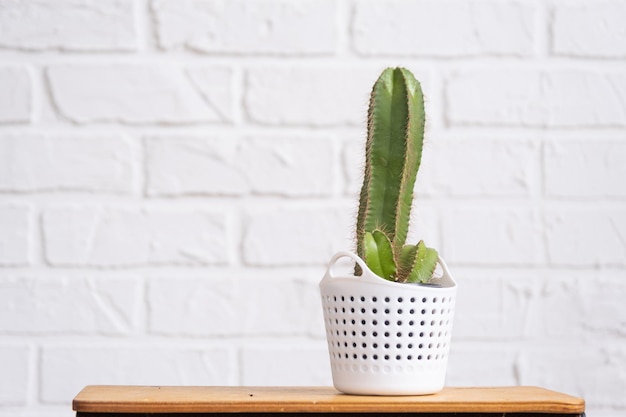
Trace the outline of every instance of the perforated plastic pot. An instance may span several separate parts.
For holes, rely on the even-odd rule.
[[[338,252],[331,260],[320,287],[334,387],[343,393],[370,395],[420,395],[436,393],[444,387],[457,287],[443,260],[439,261],[444,276],[437,280],[438,287],[404,284],[387,281],[375,275],[357,255],[347,252]],[[348,275],[338,276],[333,269],[339,259],[345,257],[351,258],[364,270],[361,276]]]

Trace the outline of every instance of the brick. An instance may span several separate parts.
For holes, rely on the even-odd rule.
[[[623,29],[623,23],[626,18],[626,4],[620,1],[605,1],[601,2],[588,2],[569,4],[558,3],[554,5],[551,31],[552,35],[552,52],[557,55],[584,57],[620,58],[626,57],[626,34]]]
[[[528,318],[534,313],[536,294],[540,285],[540,276],[536,273],[531,273],[527,270],[513,271],[508,270],[505,272],[483,268],[466,270],[461,268],[452,268],[452,273],[459,285],[455,309],[453,337],[453,347],[456,342],[471,341],[492,341],[497,342],[519,340],[528,335],[529,331]],[[537,309],[537,315],[544,315],[544,310]]]
[[[551,142],[546,144],[544,154],[545,184],[545,192],[547,196],[562,198],[621,198],[626,197],[626,188],[623,180],[626,176],[626,166],[622,163],[626,158],[626,143],[594,141]]]
[[[5,48],[33,50],[42,50],[53,49],[73,51],[124,51],[136,49],[137,41],[133,2],[118,0],[88,0],[78,3],[68,0],[41,0],[22,2],[3,0],[0,3],[0,46]]]
[[[293,68],[257,68],[249,70],[246,78],[245,109],[250,120],[257,123],[271,125],[303,125],[320,126],[365,125],[368,97],[372,86],[378,75],[378,68],[372,70],[351,68]]]
[[[476,348],[471,348],[456,344],[453,342],[451,346],[446,377],[446,385],[453,386],[472,386],[476,387],[487,386],[514,386],[519,385],[517,381],[515,366],[516,352],[505,346],[497,345],[483,346]]]
[[[248,193],[250,189],[247,179],[241,169],[238,158],[241,151],[241,144],[239,140],[232,138],[223,139],[201,136],[159,136],[145,139],[146,149],[147,194],[151,196],[168,195],[212,194],[217,195],[239,195]]]
[[[29,357],[31,354],[30,349],[26,346],[0,346],[0,369],[3,369],[0,373],[0,406],[21,406],[26,405],[29,385],[30,365],[30,361]]]
[[[274,137],[223,138],[192,136],[168,136],[147,139],[147,194],[152,195],[280,195],[297,197],[330,195],[333,190],[333,150],[330,141],[320,138],[308,137],[300,138]]]
[[[176,348],[162,347],[152,343],[140,347],[135,343],[134,347],[114,346],[87,347],[73,346],[44,347],[41,357],[41,401],[48,404],[65,403],[72,398],[86,385],[194,385],[198,386],[221,385],[230,385],[234,383],[232,377],[236,372],[233,355],[230,349],[214,348],[203,349],[182,347]],[[59,383],[59,375],[63,375],[63,383]]]
[[[182,48],[205,53],[303,55],[330,54],[334,52],[337,41],[337,29],[335,24],[337,4],[328,0],[319,1],[305,0],[296,3],[284,0],[272,0],[260,2],[249,2],[238,0],[225,2],[213,0],[197,1],[182,1],[162,0],[152,2],[152,9],[155,19],[159,45],[164,49],[178,49]]]
[[[626,126],[626,76],[616,73],[601,73],[570,70],[572,71],[490,70],[476,70],[458,73],[449,78],[446,85],[447,115],[448,123],[452,125],[481,125],[573,128],[574,127],[609,127]]]
[[[365,137],[361,141],[351,141],[344,145],[341,156],[341,167],[345,182],[345,186],[343,190],[347,195],[354,196],[358,196],[362,186],[364,172],[365,156]]]
[[[539,147],[532,142],[487,140],[453,140],[449,141],[430,141],[426,143],[419,176],[420,180],[416,188],[420,193],[437,196],[491,196],[526,197],[539,187]]]
[[[222,214],[196,211],[165,211],[94,207],[77,208],[73,207],[61,207],[47,210],[43,217],[45,252],[47,261],[53,265],[118,267],[153,264],[158,265],[200,265],[223,264],[228,261],[228,244],[226,219]]]
[[[19,205],[0,205],[0,230],[3,230],[0,234],[0,266],[22,266],[29,265],[32,259],[31,250],[33,229],[34,225],[31,219],[32,215],[30,207]]]
[[[318,281],[323,277],[320,275],[318,280],[312,282],[300,279],[288,279],[282,278],[261,280],[257,279],[247,279],[241,282],[243,288],[241,300],[242,309],[239,313],[242,318],[242,330],[245,336],[294,336],[314,337],[324,339],[325,335]],[[267,307],[271,304],[271,309]]]
[[[513,208],[458,208],[445,213],[443,220],[444,252],[446,261],[450,263],[460,263],[468,265],[536,265],[545,262],[544,247],[541,237],[541,222],[537,215],[530,210]]]
[[[92,191],[122,193],[131,193],[135,179],[132,168],[133,162],[133,154],[130,142],[121,135],[93,135],[87,136],[71,134],[58,135],[18,134],[0,135],[0,191],[17,192],[48,191]]]
[[[234,281],[228,278],[217,278],[210,280],[191,278],[187,280],[169,278],[153,279],[148,286],[149,328],[152,333],[171,335],[183,335],[209,337],[236,336],[267,337],[278,336],[299,336],[323,338],[324,333],[317,281],[313,282],[297,279],[259,279],[255,277]],[[268,303],[273,306],[268,310]]]
[[[185,69],[185,75],[191,84],[201,96],[205,103],[210,107],[211,119],[226,123],[232,123],[236,115],[235,106],[240,104],[235,101],[240,99],[234,93],[240,88],[233,69],[229,67],[205,66],[190,66]]]
[[[532,306],[527,313],[527,327],[529,331],[529,336],[536,338],[548,338],[552,340],[575,340],[575,344],[584,337],[585,333],[581,321],[582,306],[579,298],[582,288],[580,279],[576,278],[576,273],[561,274],[557,271],[551,271],[547,273],[536,272],[534,276],[542,276],[543,280],[539,282],[535,282],[536,286],[531,302]]]
[[[529,331],[529,336],[578,343],[582,341],[592,342],[596,339],[626,333],[626,311],[622,308],[624,296],[626,296],[626,286],[619,271],[607,270],[595,271],[591,274],[584,270],[569,270],[565,272],[554,270],[534,274],[542,276],[542,282],[538,282],[531,301],[531,308],[527,310],[526,326]]]
[[[624,210],[598,209],[564,209],[562,210],[550,210],[545,213],[547,251],[550,264],[554,266],[622,266],[626,265],[626,218]]]
[[[162,124],[183,124],[209,122],[229,122],[232,115],[232,73],[224,68],[191,68],[187,70],[171,65],[152,66],[144,65],[86,65],[60,65],[49,68],[47,73],[52,95],[59,112],[69,120],[79,123],[102,122],[119,122],[133,124],[155,123]]]
[[[0,124],[9,123],[27,123],[31,121],[32,103],[32,79],[26,68],[22,67],[16,67],[2,66],[0,69]]]
[[[314,265],[325,264],[336,251],[352,249],[351,241],[347,238],[350,231],[350,218],[351,210],[347,208],[318,208],[301,209],[280,209],[251,213],[246,217],[243,245],[243,258],[246,265],[261,266]]]
[[[319,341],[313,348],[309,342],[306,347],[286,344],[259,347],[259,346],[243,348],[241,353],[242,385],[259,386],[327,386],[332,385],[332,379],[326,342]]]
[[[580,321],[580,328],[593,340],[599,336],[626,335],[626,312],[623,307],[623,301],[626,296],[626,284],[623,279],[623,271],[609,271],[595,275],[594,279],[590,279],[589,274],[581,271],[576,274],[581,276],[579,280],[581,284],[578,290],[578,296],[581,301],[582,311],[577,317]],[[565,321],[569,317],[563,317]]]
[[[151,232],[145,215],[137,210],[105,209],[88,207],[82,208],[65,207],[46,210],[43,215],[44,247],[46,260],[53,265],[83,265],[118,266],[146,264],[150,257],[150,248]]]
[[[129,334],[140,326],[141,314],[143,306],[141,299],[141,286],[138,280],[123,278],[94,279],[58,277],[0,278],[0,299],[11,300],[4,304],[0,304],[0,332],[15,334]]]
[[[518,366],[521,385],[529,385],[549,387],[554,390],[584,398],[588,411],[596,408],[607,407],[622,409],[626,407],[626,399],[623,394],[626,390],[626,378],[622,370],[626,368],[626,353],[621,345],[598,341],[593,344],[576,344],[576,348],[572,348],[571,342],[541,349],[529,349],[522,353],[518,361]]]
[[[188,279],[182,280],[178,278],[151,279],[148,288],[148,306],[149,332],[168,335],[214,336],[236,336],[241,334],[241,305],[238,299],[238,287],[232,279],[216,278],[208,280]]]
[[[243,143],[240,162],[250,185],[253,194],[274,194],[297,197],[306,196],[327,196],[333,193],[334,177],[334,162],[335,158],[332,143],[324,138],[310,137],[250,137]]]
[[[221,265],[229,263],[229,254],[228,219],[224,214],[215,212],[193,211],[179,211],[175,212],[154,210],[145,214],[147,220],[151,237],[150,242],[150,254],[148,261],[155,264],[211,265]]]
[[[354,46],[357,52],[364,55],[400,56],[428,56],[445,57],[487,55],[508,55],[529,56],[533,50],[534,8],[529,5],[511,2],[482,1],[469,4],[465,2],[412,1],[400,0],[382,2],[369,0],[356,2],[354,20],[352,29]]]

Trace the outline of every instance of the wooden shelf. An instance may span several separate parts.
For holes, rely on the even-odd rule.
[[[583,415],[585,405],[582,399],[537,387],[446,388],[438,394],[422,396],[359,396],[342,394],[329,387],[170,387],[148,386],[86,386],[74,399],[73,408],[79,416],[108,413],[125,414],[170,414],[201,413],[208,414],[231,413],[398,413],[426,414],[431,413],[469,413],[480,414],[501,413],[575,415]]]

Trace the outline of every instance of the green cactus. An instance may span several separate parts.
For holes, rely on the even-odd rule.
[[[408,232],[414,186],[421,159],[423,144],[425,120],[423,95],[420,84],[409,70],[402,68],[389,68],[384,70],[374,85],[370,98],[368,117],[368,132],[366,144],[366,160],[363,184],[361,190],[356,232],[357,253],[373,272],[386,279],[399,282],[428,282],[432,277],[438,258],[437,252],[420,241],[417,245],[405,245]],[[357,266],[356,273],[360,273]]]

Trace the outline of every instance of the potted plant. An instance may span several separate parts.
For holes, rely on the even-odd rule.
[[[411,72],[403,68],[389,68],[384,70],[374,85],[369,103],[365,169],[356,226],[356,253],[338,252],[330,261],[326,274],[320,283],[326,331],[334,385],[340,391],[353,394],[390,395],[418,395],[435,393],[443,388],[450,342],[456,292],[456,286],[444,262],[435,250],[428,247],[421,241],[415,245],[406,244],[415,182],[423,147],[425,119],[423,94],[420,85]],[[339,274],[335,271],[337,260],[346,257],[357,263],[353,274]]]

